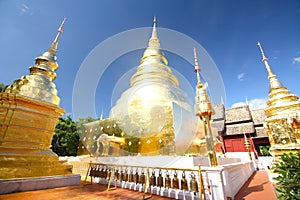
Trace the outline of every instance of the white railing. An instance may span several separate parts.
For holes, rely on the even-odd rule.
[[[219,200],[234,199],[234,197],[243,185],[254,172],[255,168],[252,162],[242,162],[224,165],[217,167],[204,167],[200,168],[196,167],[189,168],[145,166],[136,166],[120,164],[113,164],[93,163],[72,161],[70,162],[73,166],[73,172],[81,175],[81,180],[90,181],[91,183],[95,182],[108,185],[108,189],[120,187],[145,193],[142,195],[148,198],[153,194],[176,199],[215,199]],[[140,178],[143,172],[144,173],[145,182],[138,182],[138,179],[132,180],[136,172]],[[166,185],[166,177],[167,173],[172,180],[170,185]],[[176,171],[178,181],[178,185],[172,183],[173,179]],[[195,183],[192,182],[192,176],[194,176],[197,183],[198,191],[195,191]],[[158,183],[158,179],[161,175],[163,179],[163,183]],[[153,185],[153,177],[155,177],[156,183]],[[184,173],[185,178],[181,177]],[[123,178],[124,175],[128,178]]]

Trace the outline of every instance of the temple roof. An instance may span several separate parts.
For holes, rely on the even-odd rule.
[[[226,109],[225,116],[226,122],[224,123],[236,123],[250,120],[252,119],[248,104],[247,106],[246,104],[245,106],[243,106],[232,108]]]
[[[255,127],[256,135],[256,137],[268,137],[267,133],[265,131],[264,127]]]
[[[266,117],[265,114],[264,109],[259,109],[255,110],[251,110],[252,119],[254,123],[254,125],[259,125],[264,123]]]
[[[211,124],[211,126],[217,129],[218,131],[219,132],[224,130],[225,122],[225,120],[221,120],[217,121],[213,121]]]
[[[212,114],[212,118],[215,122],[215,120],[225,120],[225,109],[224,104],[216,104],[218,105],[213,105],[213,108],[215,112],[213,116]]]

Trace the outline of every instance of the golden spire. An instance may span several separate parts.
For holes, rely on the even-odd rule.
[[[211,116],[214,112],[212,107],[212,103],[211,103],[208,95],[206,91],[206,89],[201,81],[200,76],[200,69],[196,53],[196,49],[194,47],[194,54],[195,68],[194,70],[197,75],[197,78],[198,82],[196,88],[196,96],[195,98],[196,102],[195,109],[196,115],[201,117],[202,116],[208,115]]]
[[[66,20],[66,19],[65,17],[61,24],[59,28],[58,27],[58,32],[52,44],[49,49],[49,51],[53,52],[55,54],[57,51],[58,41],[60,36],[63,31],[64,24]]]
[[[58,67],[58,65],[56,62],[57,59],[56,54],[58,45],[58,41],[60,36],[63,31],[64,24],[66,20],[66,18],[65,17],[58,29],[58,32],[48,51],[45,52],[40,56],[35,59],[36,63],[39,63],[40,59],[41,61],[46,60],[51,62],[51,65],[47,65],[50,67],[47,70],[51,72],[51,74],[54,74],[55,76],[52,76],[53,80],[55,79],[56,75],[54,73],[55,69],[56,71]]]
[[[160,41],[157,35],[156,25],[157,21],[156,20],[156,16],[154,16],[153,25],[152,35],[149,41],[148,46],[150,47],[154,47],[159,48],[160,46]]]
[[[267,103],[267,108],[265,109],[265,113],[267,117],[275,116],[276,115],[280,113],[285,112],[284,109],[286,109],[291,106],[291,109],[295,109],[294,105],[298,104],[298,97],[295,95],[290,93],[290,92],[287,88],[283,86],[276,76],[271,70],[266,57],[263,51],[260,43],[258,41],[258,45],[262,54],[263,60],[264,63],[268,72],[269,86],[270,87],[269,92],[269,99]]]
[[[280,81],[276,78],[276,75],[272,72],[267,60],[268,60],[264,53],[264,52],[261,46],[260,42],[258,42],[258,45],[260,49],[263,59],[262,60],[264,63],[268,72],[268,78],[270,81],[270,89],[275,88],[279,88],[283,87],[283,86]]]
[[[262,56],[263,59],[262,60],[264,63],[266,67],[268,73],[268,77],[269,79],[275,76],[271,70],[267,60],[268,60],[264,53],[264,52],[260,43],[259,41],[257,45],[259,46]]]
[[[197,75],[198,85],[201,84],[202,84],[202,85],[203,87],[203,83],[201,81],[200,76],[200,72],[201,70],[199,66],[197,57],[196,53],[196,49],[194,46],[194,63],[195,69],[194,70]]]
[[[150,40],[149,38],[148,46],[144,52],[143,56],[140,61],[140,66],[139,68],[144,70],[138,70],[138,72],[131,78],[130,85],[131,86],[140,81],[142,76],[140,75],[143,75],[143,81],[147,81],[148,79],[152,77],[148,76],[149,72],[152,71],[152,75],[159,73],[162,77],[159,77],[160,80],[163,76],[166,80],[171,81],[173,85],[178,86],[179,84],[178,79],[172,74],[172,70],[167,66],[168,62],[165,56],[163,51],[160,47],[160,41],[157,35],[156,24],[156,17],[154,17],[153,24],[152,34]],[[147,66],[146,68],[144,67]]]
[[[29,97],[35,99],[40,100],[59,105],[60,99],[57,95],[57,90],[55,85],[52,81],[57,77],[55,72],[58,68],[56,53],[58,44],[58,40],[62,32],[63,27],[66,19],[64,19],[59,28],[56,36],[48,51],[44,52],[40,57],[35,58],[35,65],[30,67],[30,75],[24,76],[17,80],[12,84],[6,88],[5,92],[18,94]]]

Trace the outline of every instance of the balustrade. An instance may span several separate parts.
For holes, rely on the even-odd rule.
[[[99,183],[108,185],[107,190],[117,189],[119,187],[135,190],[143,192],[143,199],[151,198],[153,194],[174,198],[179,198],[185,196],[191,197],[190,199],[202,199],[206,200],[206,192],[208,195],[210,186],[208,181],[204,182],[203,175],[207,177],[205,170],[201,170],[200,166],[193,168],[179,168],[144,166],[138,166],[122,165],[110,164],[94,163],[90,162],[87,173],[86,172],[85,183],[89,175],[91,179],[91,184],[98,181]]]

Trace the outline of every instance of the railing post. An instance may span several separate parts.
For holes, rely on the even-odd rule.
[[[115,167],[112,167],[111,170],[110,174],[109,179],[107,190],[108,191],[117,189],[116,180],[115,171]],[[114,187],[112,188],[110,188],[111,180],[112,182],[113,174],[114,176]]]
[[[92,163],[92,159],[89,164],[89,166],[87,170],[84,182],[85,184],[90,171]],[[91,185],[92,183],[92,175],[91,177]]]
[[[144,188],[143,200],[149,199],[152,198],[152,192],[151,185],[149,181],[150,179],[149,168],[147,167],[146,173],[146,177],[145,181]],[[150,195],[148,196],[146,196],[147,188],[147,184],[149,187]]]

